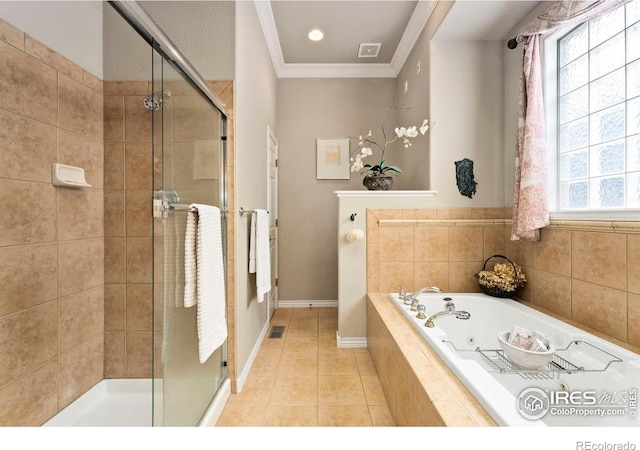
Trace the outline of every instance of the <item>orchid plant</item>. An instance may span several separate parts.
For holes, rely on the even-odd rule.
[[[430,128],[429,121],[425,119],[420,127],[414,126],[395,128],[395,136],[391,139],[387,141],[387,131],[385,125],[391,111],[399,106],[392,105],[387,114],[381,126],[384,143],[381,145],[371,139],[372,133],[370,129],[366,135],[357,136],[358,144],[357,148],[350,159],[351,167],[351,172],[359,172],[367,176],[381,176],[387,174],[387,172],[402,173],[402,171],[399,167],[386,165],[385,154],[387,146],[401,139],[405,149],[412,145],[411,139],[415,138],[420,134],[424,135]],[[373,154],[372,146],[381,150],[380,163],[373,165],[364,163],[363,159]]]

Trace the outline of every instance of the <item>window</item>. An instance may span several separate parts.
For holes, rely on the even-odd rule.
[[[554,209],[561,211],[627,210],[640,208],[640,0],[634,0],[626,5],[577,27],[557,38],[556,48],[547,55],[555,57],[557,64],[555,75],[557,110],[552,113],[556,135],[557,155],[555,174],[557,178],[557,204]]]

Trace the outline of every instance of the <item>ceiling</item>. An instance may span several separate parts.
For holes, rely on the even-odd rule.
[[[341,1],[333,0],[273,0],[255,2],[273,62],[279,77],[396,77],[404,64],[429,17],[438,1],[370,0]],[[454,3],[433,37],[434,40],[497,40],[508,39],[508,33],[538,5],[541,1],[511,0],[459,0]],[[360,43],[382,43],[378,57],[357,58]],[[323,40],[315,43],[307,38],[307,34],[314,28],[322,30],[325,36]]]

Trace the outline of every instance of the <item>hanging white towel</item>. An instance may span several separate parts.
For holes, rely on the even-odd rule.
[[[184,256],[184,281],[185,285],[184,292],[184,298],[183,307],[190,307],[197,304],[197,267],[196,244],[197,233],[198,211],[189,211],[187,214],[187,221],[185,233]]]
[[[185,282],[184,307],[197,306],[197,322],[199,345],[199,360],[203,364],[213,352],[222,345],[227,337],[225,290],[225,282],[223,258],[221,216],[220,209],[214,206],[198,204],[190,204],[191,209],[188,213],[185,237]]]
[[[249,273],[256,273],[256,278],[257,298],[258,302],[263,302],[265,294],[271,290],[271,275],[270,260],[269,237],[269,219],[267,210],[256,209],[252,211],[251,221],[249,267]]]

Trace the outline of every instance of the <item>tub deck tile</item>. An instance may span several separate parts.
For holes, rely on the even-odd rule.
[[[433,424],[441,423],[445,426],[496,426],[495,422],[474,397],[418,333],[384,293],[368,293],[368,307],[373,307],[399,349],[401,354],[409,369],[412,370],[429,400],[423,403],[420,407],[426,415],[427,421]],[[412,419],[408,419],[401,402],[389,401],[390,408],[397,407],[395,418],[397,425],[412,425]],[[381,382],[385,383],[386,377],[381,377]],[[377,337],[371,336],[374,343]],[[385,387],[385,392],[389,391],[389,387]]]

